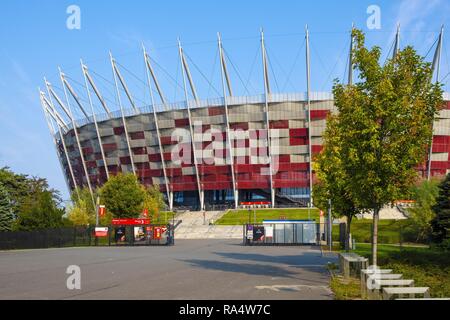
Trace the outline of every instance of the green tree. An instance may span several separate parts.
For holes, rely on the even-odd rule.
[[[19,212],[19,208],[22,202],[25,198],[29,196],[30,192],[29,184],[29,180],[28,176],[16,174],[7,167],[3,167],[5,168],[0,168],[0,182],[4,187],[9,196],[11,203],[14,216],[17,216]]]
[[[89,188],[78,188],[71,193],[72,206],[68,207],[68,218],[74,225],[83,226],[90,225],[94,225],[96,221],[96,209],[92,201],[92,197]],[[98,194],[94,194],[94,198],[96,198]]]
[[[154,185],[146,189],[146,192],[144,202],[144,206],[143,204],[144,209],[147,209],[152,222],[155,221],[159,221],[160,217],[160,213],[165,207],[165,203],[163,194],[160,191],[159,186]]]
[[[433,206],[436,204],[436,200],[439,194],[439,186],[441,182],[439,179],[433,179],[429,180],[424,180],[412,188],[412,199],[416,202],[414,206],[408,209],[413,226],[417,227],[418,233],[417,240],[426,239],[431,233],[431,222],[434,218],[436,216],[433,210]]]
[[[0,183],[0,232],[7,232],[12,231],[12,230],[14,219],[12,204],[8,193],[6,189],[3,185],[4,184]]]
[[[314,202],[315,206],[325,211],[329,205],[328,201],[331,200],[333,217],[346,217],[347,222],[346,227],[346,234],[345,249],[349,250],[349,237],[351,233],[351,223],[354,217],[363,211],[355,202],[346,187],[350,182],[351,176],[348,176],[342,166],[345,159],[341,159],[340,146],[342,140],[339,134],[338,125],[338,117],[334,116],[329,116],[327,121],[328,125],[324,135],[325,146],[321,153],[314,160],[314,168],[320,183],[314,184]]]
[[[341,168],[348,180],[345,184],[345,191],[359,208],[372,209],[374,213],[372,250],[373,264],[377,266],[377,247],[379,212],[382,207],[403,197],[418,178],[416,167],[426,161],[428,147],[432,138],[432,124],[439,108],[443,103],[441,84],[431,84],[432,74],[431,64],[425,62],[423,57],[419,56],[412,47],[407,47],[384,65],[380,64],[381,49],[376,46],[369,50],[365,46],[365,36],[361,31],[354,29],[353,34],[355,44],[353,51],[354,68],[357,72],[359,79],[354,85],[342,85],[337,79],[333,88],[335,104],[339,112],[336,121],[331,122],[341,139],[339,153]]]
[[[20,212],[15,224],[15,229],[19,231],[29,231],[42,229],[59,228],[64,226],[63,216],[65,213],[64,209],[59,208],[53,197],[53,192],[46,190],[38,190],[31,196],[24,200],[20,207]]]
[[[439,194],[436,201],[436,205],[432,208],[436,214],[436,216],[431,223],[432,227],[432,237],[434,242],[443,246],[450,249],[450,173],[439,187]]]
[[[85,199],[80,199],[78,202],[68,209],[68,219],[76,226],[83,226],[94,225],[96,221],[94,220],[96,220],[95,216],[91,213],[88,207],[89,207],[89,203],[86,203]]]
[[[132,174],[120,174],[110,178],[108,182],[101,188],[99,192],[102,202],[106,207],[107,212],[110,212],[114,218],[135,218],[139,217],[143,209],[143,203],[145,198],[146,192],[140,184],[136,176]]]

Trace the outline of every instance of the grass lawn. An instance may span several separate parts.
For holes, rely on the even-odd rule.
[[[411,279],[415,280],[415,286],[419,287],[423,286],[431,288],[431,296],[439,298],[446,297],[450,297],[450,252],[441,251],[431,248],[400,247],[389,245],[379,245],[378,257],[379,264],[382,268],[393,269],[395,273],[402,273],[404,279]],[[367,257],[371,259],[371,244],[358,244],[355,253]]]
[[[261,210],[256,210],[256,223],[259,224],[266,220],[278,220],[282,217],[284,217],[288,220],[307,220],[310,218],[319,221],[319,211],[316,209],[310,209],[310,214],[308,213],[308,209],[263,209]],[[254,213],[253,209],[249,214],[249,210],[231,210],[215,223],[217,225],[243,225],[249,223],[254,223]]]
[[[340,276],[333,276],[331,280],[330,287],[334,294],[336,300],[356,300],[361,299],[361,293],[360,280],[351,278],[349,279],[345,279]]]
[[[401,242],[406,243],[413,243],[417,242],[417,232],[411,225],[410,221],[406,220],[379,220],[379,232],[378,239],[379,243],[388,244],[397,244]],[[371,243],[372,231],[372,220],[353,220],[351,226],[351,233],[356,242],[367,243]],[[334,226],[333,231],[333,241],[339,241],[339,227]]]

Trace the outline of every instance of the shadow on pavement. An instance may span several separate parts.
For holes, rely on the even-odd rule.
[[[214,254],[230,259],[238,260],[242,260],[264,262],[283,264],[293,266],[293,267],[308,268],[314,267],[315,268],[321,267],[326,265],[326,260],[316,253],[314,252],[301,252],[297,255],[291,255],[277,256],[260,254],[244,253],[215,252]]]
[[[274,277],[295,278],[296,273],[290,271],[280,267],[273,266],[267,265],[235,263],[225,262],[210,260],[179,260],[189,264],[194,267],[198,267],[206,269],[228,272],[242,273],[250,275],[270,276]]]

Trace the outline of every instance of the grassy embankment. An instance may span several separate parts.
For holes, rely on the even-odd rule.
[[[304,220],[313,219],[317,221],[319,220],[319,211],[316,209],[307,210],[309,209],[261,209],[259,210],[252,211],[246,210],[230,210],[220,219],[214,224],[219,225],[242,225],[250,223],[255,223],[254,217],[256,211],[256,223],[261,224],[265,220],[278,220],[281,218],[286,218],[286,220]]]

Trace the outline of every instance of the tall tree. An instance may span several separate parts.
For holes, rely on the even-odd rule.
[[[106,210],[112,213],[113,217],[118,218],[134,218],[139,217],[143,210],[143,204],[146,193],[144,189],[140,184],[136,176],[132,174],[120,174],[110,178],[108,182],[103,185],[99,192],[102,203],[106,206]]]
[[[382,207],[401,198],[418,177],[416,167],[425,162],[427,157],[427,151],[432,139],[432,124],[439,108],[443,105],[441,84],[431,84],[432,72],[431,64],[425,62],[423,57],[419,56],[412,47],[407,47],[384,65],[380,64],[381,50],[377,45],[369,50],[365,46],[365,35],[359,30],[354,29],[353,34],[355,45],[353,52],[354,67],[359,79],[354,85],[343,85],[337,79],[333,88],[335,104],[339,112],[336,121],[329,123],[335,126],[341,140],[339,152],[342,170],[349,179],[345,185],[345,190],[359,208],[373,209],[373,240],[372,246],[373,264],[377,266],[377,249],[379,212]]]
[[[4,187],[9,196],[12,207],[13,212],[16,217],[19,212],[19,208],[23,200],[28,197],[30,193],[29,182],[29,177],[26,175],[17,174],[11,171],[8,167],[3,167],[5,168],[0,168],[0,182]]]
[[[436,243],[444,246],[448,249],[450,249],[450,173],[439,187],[439,196],[437,197],[436,204],[433,209],[436,214],[436,216],[431,223],[432,227],[432,233],[433,241]]]
[[[7,232],[12,231],[14,219],[13,211],[13,207],[8,193],[6,189],[3,185],[4,184],[0,183],[0,232]]]
[[[65,214],[65,210],[58,207],[58,205],[53,198],[53,192],[46,190],[37,190],[33,195],[25,199],[20,207],[20,212],[15,223],[15,229],[19,231],[28,231],[44,229],[60,228],[64,226],[63,215]]]
[[[350,182],[351,177],[346,174],[342,167],[342,160],[340,150],[340,144],[342,140],[339,134],[338,117],[334,115],[327,118],[328,125],[324,135],[325,146],[321,153],[317,156],[314,162],[314,168],[319,181],[314,187],[314,198],[315,206],[324,210],[329,207],[328,201],[331,200],[334,217],[346,217],[347,222],[346,227],[346,234],[345,249],[349,250],[349,239],[351,232],[351,223],[354,217],[363,211],[355,202],[346,187]]]

